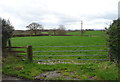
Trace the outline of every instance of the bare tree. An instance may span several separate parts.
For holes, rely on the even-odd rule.
[[[39,33],[42,29],[43,31],[43,26],[37,23],[32,23],[27,26],[26,27],[27,29],[28,27],[31,32],[31,35],[33,35],[33,32],[36,36],[37,34],[37,30]]]
[[[65,35],[66,31],[65,30],[65,26],[63,25],[59,25],[59,28],[57,30],[57,35]]]

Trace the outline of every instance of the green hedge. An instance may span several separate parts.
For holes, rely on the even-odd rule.
[[[5,47],[7,46],[7,42],[12,36],[13,30],[14,32],[14,27],[11,25],[9,20],[5,21],[7,20],[3,19],[0,18],[1,22],[0,20],[1,23],[0,24],[3,24],[1,25],[2,27],[2,46]]]
[[[114,20],[112,24],[110,26],[108,30],[107,28],[108,40],[109,52],[109,56],[111,61],[120,62],[120,19],[116,19],[118,20]]]

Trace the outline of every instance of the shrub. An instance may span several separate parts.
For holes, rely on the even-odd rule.
[[[1,20],[2,20],[0,24],[3,24],[1,25],[2,27],[2,45],[4,48],[7,44],[7,42],[12,36],[12,35],[14,28],[10,23],[9,20],[7,21],[4,19],[0,19]]]
[[[108,30],[107,28],[108,40],[109,53],[109,57],[111,61],[114,61],[118,63],[119,62],[120,62],[119,58],[120,60],[120,19],[116,19],[118,20],[114,20],[112,24],[110,26]]]

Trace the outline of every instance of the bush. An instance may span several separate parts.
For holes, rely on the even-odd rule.
[[[108,30],[107,28],[108,39],[109,53],[109,57],[111,61],[114,61],[118,63],[119,62],[120,62],[119,58],[120,60],[120,19],[116,19],[118,20],[114,20],[112,24],[110,26]]]
[[[1,23],[2,25],[1,24],[2,28],[2,45],[3,47],[7,46],[7,42],[12,36],[12,35],[14,28],[10,23],[9,20],[7,21],[4,19],[0,19],[1,21],[0,25]]]

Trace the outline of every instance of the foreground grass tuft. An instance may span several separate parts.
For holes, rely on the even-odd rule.
[[[104,63],[103,63],[99,65],[99,69],[97,71],[96,76],[100,78],[100,79],[109,80],[114,80],[118,79],[118,68],[114,63],[106,62]]]

